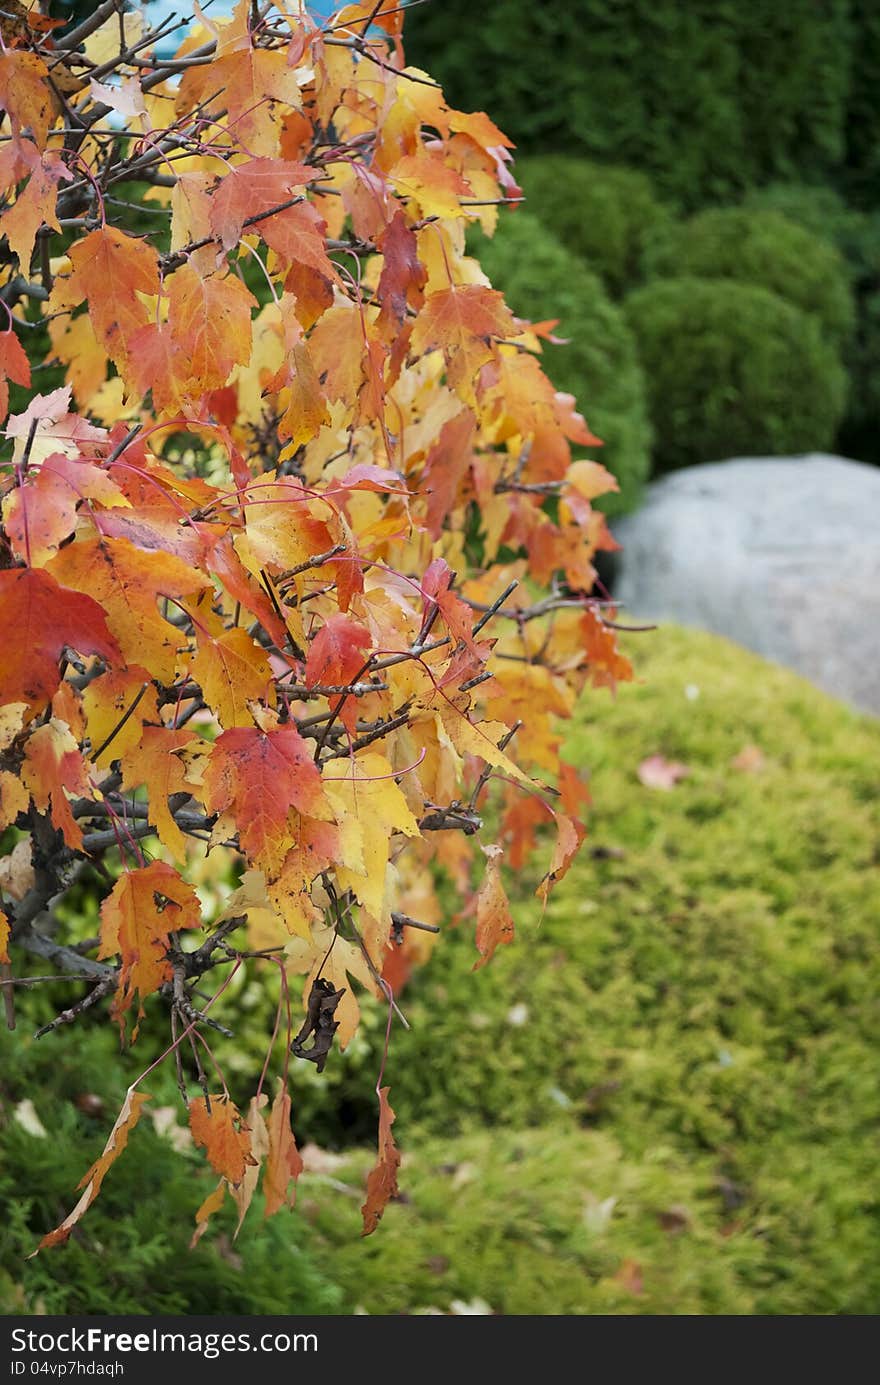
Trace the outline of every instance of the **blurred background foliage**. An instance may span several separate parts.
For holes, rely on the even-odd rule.
[[[590,342],[593,367],[579,368],[574,346],[564,388],[575,391],[590,425],[608,444],[602,460],[621,480],[619,511],[638,507],[644,478],[673,466],[728,457],[834,449],[857,460],[880,463],[880,55],[880,11],[868,0],[796,0],[782,7],[769,0],[698,0],[685,6],[670,0],[585,0],[577,6],[537,6],[523,0],[488,7],[476,24],[465,0],[415,5],[407,20],[407,58],[437,76],[454,105],[487,109],[517,145],[517,171],[527,199],[536,262],[547,256],[546,241],[537,242],[536,221],[576,260],[600,277],[610,297],[623,304],[642,365],[644,398],[629,409],[631,435],[647,409],[653,438],[648,468],[632,467],[633,447],[620,448],[621,419],[604,424],[595,360],[604,350],[601,337]],[[492,260],[500,287],[520,288],[527,234],[517,214],[501,218]],[[656,379],[658,311],[670,356],[662,386]],[[818,329],[800,333],[781,303],[816,317]],[[754,354],[779,377],[756,393]],[[572,310],[562,314],[559,336],[576,339],[580,323]],[[686,296],[682,280],[727,281]],[[645,282],[674,281],[672,287],[641,295]],[[676,373],[674,408],[664,385]],[[612,333],[608,369],[620,346]],[[817,372],[828,376],[814,399]],[[793,359],[780,370],[782,349]]]

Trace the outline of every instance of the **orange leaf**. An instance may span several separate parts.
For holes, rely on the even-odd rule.
[[[221,1207],[225,1199],[228,1184],[226,1179],[222,1178],[214,1189],[204,1200],[198,1209],[195,1216],[196,1226],[189,1244],[189,1249],[193,1250],[207,1230],[210,1217]]]
[[[149,311],[139,295],[157,295],[160,288],[157,253],[151,246],[109,225],[97,229],[72,245],[68,253],[73,269],[67,285],[67,294],[72,304],[88,300],[90,321],[97,338],[113,362],[123,369],[127,361],[131,336],[149,320]]]
[[[187,856],[186,841],[171,812],[168,800],[174,794],[192,792],[186,780],[186,766],[178,753],[197,739],[194,733],[186,729],[174,730],[159,726],[144,726],[139,743],[119,756],[123,791],[145,785],[149,800],[149,821],[155,827],[160,840],[177,860],[185,861]]]
[[[366,1199],[361,1209],[363,1220],[362,1237],[374,1233],[390,1199],[398,1196],[397,1171],[400,1164],[400,1154],[395,1144],[391,1128],[395,1120],[395,1114],[388,1101],[389,1087],[383,1087],[379,1092],[380,1113],[377,1161],[368,1176]]]
[[[305,686],[311,688],[318,684],[347,685],[364,669],[365,652],[373,646],[370,633],[363,625],[342,614],[329,617],[310,643],[305,672]],[[334,708],[342,704],[342,721],[353,731],[358,714],[357,699],[348,698],[330,703]]]
[[[142,668],[133,665],[125,670],[111,670],[90,682],[83,692],[82,704],[85,717],[85,733],[91,747],[90,758],[98,768],[105,768],[115,759],[121,758],[139,743],[145,721],[159,722],[159,714],[156,688],[151,683],[149,674]]]
[[[45,147],[49,128],[54,117],[55,100],[47,79],[49,70],[43,60],[33,53],[18,50],[4,53],[0,57],[0,107],[8,113],[14,138],[20,140],[25,129],[30,127],[39,150]]]
[[[265,1200],[265,1218],[270,1217],[284,1206],[293,1206],[295,1199],[295,1185],[303,1169],[303,1162],[297,1148],[290,1124],[291,1106],[290,1094],[280,1082],[271,1111],[268,1124],[269,1146],[263,1181],[263,1189]],[[293,1190],[288,1191],[291,1181],[295,1184]]]
[[[251,637],[246,630],[236,627],[215,636],[203,628],[196,627],[197,653],[192,663],[192,675],[201,687],[204,698],[224,729],[251,724],[253,720],[248,709],[248,702],[259,701],[274,704],[273,674],[266,653]]]
[[[630,661],[619,651],[615,632],[606,625],[594,610],[588,608],[583,611],[580,623],[580,630],[589,667],[589,677],[594,687],[608,686],[614,692],[619,681],[632,681],[633,671]]]
[[[536,891],[537,896],[541,899],[545,907],[552,887],[566,874],[585,836],[585,830],[580,822],[558,812],[555,816],[557,831],[557,838],[549,870],[543,878]]]
[[[408,307],[418,311],[424,301],[424,291],[427,275],[424,265],[418,260],[418,243],[415,233],[408,227],[403,211],[397,210],[377,244],[383,255],[383,267],[375,297],[380,306],[378,326],[383,339],[392,342],[406,320]]]
[[[82,848],[82,833],[72,814],[67,795],[93,797],[94,792],[90,783],[86,764],[68,725],[53,716],[48,723],[37,728],[26,742],[24,759],[21,769],[22,781],[29,790],[38,809],[44,811],[51,802],[51,819],[54,827],[62,832],[65,841],[74,851]]]
[[[485,875],[475,898],[476,918],[476,945],[481,956],[473,965],[473,970],[480,969],[491,959],[497,946],[512,943],[514,936],[514,925],[500,873],[500,859],[503,854],[502,849],[495,844],[481,848],[488,859]]]
[[[183,266],[168,280],[169,326],[174,342],[186,358],[189,391],[197,395],[224,386],[234,366],[249,361],[252,344],[251,310],[257,301],[235,276],[201,278],[190,266]]]
[[[8,495],[3,506],[4,524],[15,554],[30,564],[37,565],[45,563],[73,531],[77,522],[77,507],[83,499],[107,506],[126,506],[127,502],[116,482],[104,469],[90,462],[77,461],[57,452],[45,458],[38,469],[31,468],[25,484],[16,487]]]
[[[458,500],[459,489],[472,461],[476,434],[476,421],[472,412],[466,408],[445,424],[427,456],[420,486],[421,493],[428,495],[427,514],[427,530],[432,539],[437,540]],[[473,622],[472,617],[468,622],[468,630]]]
[[[101,907],[101,938],[98,959],[105,960],[119,954],[121,961],[118,988],[111,1013],[122,1023],[122,1017],[131,1006],[136,992],[139,998],[139,1018],[143,1013],[142,1001],[173,976],[166,954],[170,944],[170,933],[200,926],[200,904],[193,888],[167,863],[155,861],[144,867],[123,873]]]
[[[318,176],[318,169],[299,163],[271,158],[256,158],[234,169],[220,180],[211,198],[210,222],[224,249],[229,251],[240,239],[247,219],[267,213],[291,199],[294,188],[299,188]],[[274,234],[270,226],[290,208],[286,208],[254,224],[253,231],[271,244],[264,233]]]
[[[75,542],[62,549],[50,562],[51,572],[68,586],[93,593],[103,606],[109,628],[132,663],[143,664],[153,676],[169,683],[173,680],[178,651],[184,639],[179,630],[160,615],[157,605],[159,596],[178,598],[209,586],[211,580],[173,554],[145,551],[124,538],[102,538]]]
[[[419,355],[434,348],[442,350],[446,364],[449,383],[467,404],[474,400],[473,383],[476,374],[495,354],[494,339],[507,337],[516,333],[514,320],[500,293],[479,285],[453,286],[429,296],[413,327],[412,346]]]
[[[243,1180],[247,1166],[254,1162],[251,1152],[250,1134],[235,1105],[225,1095],[210,1097],[210,1110],[204,1096],[195,1097],[189,1105],[189,1124],[196,1145],[205,1149],[211,1166],[234,1186]]]
[[[151,1099],[150,1094],[134,1092],[133,1087],[128,1089],[122,1108],[111,1131],[101,1156],[92,1166],[79,1185],[84,1191],[73,1210],[56,1229],[44,1236],[30,1258],[40,1250],[66,1242],[72,1231],[99,1194],[104,1179],[109,1169],[126,1147],[129,1135],[138,1122],[143,1105]]]
[[[472,630],[475,619],[473,611],[462,599],[449,590],[454,575],[443,558],[439,558],[432,561],[426,570],[421,583],[421,588],[426,601],[426,616],[430,613],[436,603],[454,641],[461,641],[475,653],[476,649]]]

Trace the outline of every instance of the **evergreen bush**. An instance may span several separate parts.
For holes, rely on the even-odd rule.
[[[682,277],[650,283],[629,296],[625,304],[628,320],[638,342],[656,443],[654,458],[658,470],[737,456],[782,455],[830,448],[845,409],[847,377],[833,346],[823,338],[817,319],[762,287],[725,280]]]

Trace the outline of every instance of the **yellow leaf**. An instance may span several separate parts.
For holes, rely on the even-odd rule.
[[[384,756],[375,752],[368,752],[347,763],[347,773],[324,777],[325,788],[339,825],[357,819],[363,835],[362,855],[363,867],[339,863],[336,868],[340,890],[350,889],[372,915],[382,916],[385,906],[385,891],[390,842],[393,833],[400,832],[409,837],[420,836],[418,824],[394,778],[392,766]],[[340,770],[345,762],[331,762],[331,768]]]

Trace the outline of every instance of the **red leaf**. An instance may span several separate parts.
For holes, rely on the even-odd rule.
[[[287,725],[265,732],[258,729],[236,728],[226,731],[216,740],[205,775],[206,804],[211,812],[233,811],[239,826],[239,838],[243,850],[255,865],[270,872],[280,868],[287,850],[294,844],[287,817],[294,808],[310,816],[327,817],[326,804],[320,775],[308,746],[294,727]]]
[[[371,647],[372,642],[370,633],[364,626],[347,616],[337,615],[328,618],[310,644],[305,671],[305,686],[311,688],[318,684],[345,685],[363,668],[365,651]]]
[[[41,570],[17,569],[0,572],[0,606],[6,628],[15,631],[15,638],[4,640],[0,646],[0,699],[4,702],[23,701],[40,705],[52,698],[60,682],[58,662],[64,648],[69,647],[82,654],[97,654],[112,662],[122,660],[119,647],[107,628],[104,610],[91,597],[61,587],[50,574]]]

